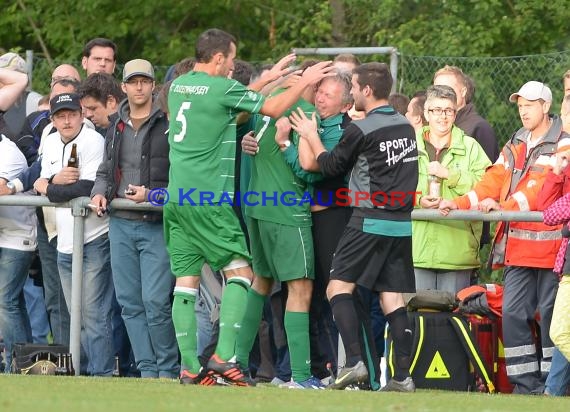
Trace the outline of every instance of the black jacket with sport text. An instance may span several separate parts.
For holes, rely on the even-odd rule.
[[[354,208],[353,216],[402,221],[410,220],[414,204],[418,178],[417,147],[414,130],[406,118],[389,106],[381,106],[369,112],[364,119],[355,121],[347,126],[339,142],[331,152],[322,153],[317,159],[322,173],[326,176],[345,175],[350,172],[347,202]]]

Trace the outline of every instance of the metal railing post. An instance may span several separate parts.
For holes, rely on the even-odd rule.
[[[32,90],[33,76],[33,57],[34,53],[33,50],[26,50],[26,63],[28,78],[29,78],[28,83],[26,90],[30,91]]]
[[[84,247],[84,239],[85,217],[88,216],[89,211],[85,206],[85,198],[77,198],[70,202],[72,207],[71,211],[74,218],[73,235],[72,275],[71,305],[70,312],[70,341],[69,345],[76,377],[80,374],[81,364],[81,324],[82,302],[83,259]]]
[[[392,88],[391,93],[396,93],[397,91],[398,69],[398,52],[396,48],[393,48],[390,54],[390,70],[393,80]]]

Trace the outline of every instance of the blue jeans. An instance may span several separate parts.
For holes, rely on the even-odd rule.
[[[177,378],[179,373],[178,350],[171,314],[171,298],[174,278],[170,270],[170,262],[165,243],[162,222],[147,222],[111,217],[109,231],[111,246],[111,261],[116,295],[130,340],[137,365],[142,377],[154,377]]]
[[[555,347],[553,353],[551,367],[545,385],[545,394],[556,396],[563,396],[565,395],[570,384],[570,361]]]
[[[32,343],[41,344],[48,344],[47,337],[50,331],[44,297],[43,287],[34,285],[34,281],[29,275],[23,289],[25,301],[31,329]]]
[[[12,347],[14,343],[24,343],[31,342],[31,331],[25,305],[23,294],[23,288],[27,278],[29,269],[34,253],[30,251],[23,251],[5,248],[0,248],[0,330],[3,336],[6,353],[6,372],[10,371]]]
[[[112,376],[114,364],[114,352],[111,319],[113,314],[112,309],[113,287],[110,260],[109,240],[107,233],[84,245],[83,268],[82,304],[81,323],[82,327],[81,336],[81,343],[87,358],[87,369],[82,368],[88,375],[105,376]],[[72,272],[72,254],[58,253],[58,266],[67,306],[71,308]]]
[[[57,258],[57,237],[49,241],[45,228],[40,224],[38,224],[37,236],[38,248],[42,270],[45,304],[48,315],[54,343],[68,345],[70,344],[70,314],[66,302],[58,269]]]

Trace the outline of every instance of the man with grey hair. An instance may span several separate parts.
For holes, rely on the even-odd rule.
[[[337,360],[338,333],[332,317],[332,312],[326,295],[332,258],[339,240],[350,217],[351,211],[349,207],[339,206],[337,195],[339,189],[347,189],[344,176],[330,177],[326,178],[321,174],[313,152],[306,141],[299,139],[296,144],[292,144],[282,152],[286,161],[298,177],[312,184],[314,191],[313,197],[316,204],[311,206],[312,226],[315,260],[315,278],[309,316],[310,320],[311,356],[313,374],[321,379],[329,376],[326,363],[330,363],[334,370]],[[354,102],[351,93],[351,72],[338,69],[334,76],[323,79],[317,86],[314,104],[322,120],[320,125],[319,134],[321,141],[327,150],[331,150],[337,145],[350,118],[346,114]],[[280,145],[290,138],[287,126],[282,133],[276,134],[276,142]]]

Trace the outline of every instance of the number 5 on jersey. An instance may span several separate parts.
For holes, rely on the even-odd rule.
[[[187,120],[184,112],[190,109],[191,105],[191,102],[183,102],[176,116],[175,120],[181,123],[181,131],[173,136],[173,142],[181,142],[184,138],[186,134],[187,128]]]

